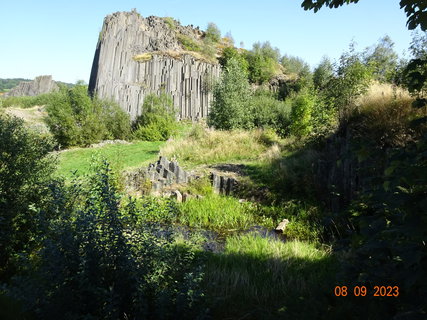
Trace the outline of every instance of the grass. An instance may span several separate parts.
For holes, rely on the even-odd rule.
[[[76,175],[79,176],[84,175],[90,172],[91,162],[93,157],[105,157],[110,163],[113,169],[120,171],[126,169],[146,165],[150,162],[156,160],[160,146],[164,145],[164,142],[149,142],[141,141],[128,144],[122,144],[108,145],[101,148],[80,148],[72,149],[59,153],[59,165],[57,170],[57,174],[67,177],[72,177],[72,172],[77,170]]]
[[[262,136],[262,131],[258,130],[250,131],[237,130],[231,131],[217,131],[207,129],[200,125],[195,125],[186,135],[180,138],[168,141],[166,145],[162,147],[161,154],[167,156],[168,158],[175,157],[183,164],[189,166],[194,165],[239,162],[237,161],[256,159],[269,148],[263,141]]]
[[[224,252],[217,254],[213,254],[209,257],[206,275],[205,284],[209,300],[217,302],[213,308],[214,318],[244,319],[277,319],[277,317],[289,317],[289,319],[319,319],[322,312],[327,311],[327,293],[333,289],[336,264],[330,253],[310,243],[297,241],[284,242],[277,240],[273,240],[253,234],[238,235],[227,238]]]
[[[144,53],[136,55],[131,58],[135,61],[139,62],[143,62],[150,61],[152,58],[153,57],[151,53]]]
[[[191,199],[179,205],[180,211],[178,215],[178,221],[190,227],[201,228],[222,232],[248,229],[250,227],[256,225],[262,225],[271,229],[274,225],[271,218],[256,215],[256,207],[249,203],[239,203],[238,199],[230,197],[221,196],[213,194],[200,199]]]

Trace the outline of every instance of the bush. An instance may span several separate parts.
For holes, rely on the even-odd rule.
[[[311,118],[312,110],[315,102],[315,98],[311,93],[307,91],[303,91],[296,96],[292,98],[292,108],[290,117],[292,122],[291,127],[291,133],[298,137],[302,137],[307,135],[312,131]]]
[[[18,253],[33,246],[33,239],[36,233],[34,225],[36,213],[34,207],[45,199],[47,182],[54,170],[54,160],[47,155],[53,148],[53,142],[48,137],[39,135],[25,128],[23,120],[0,115],[0,230],[0,282],[11,275],[11,271],[18,267],[16,261]]]
[[[47,105],[48,116],[46,121],[52,133],[60,145],[64,147],[73,146],[84,146],[98,142],[103,139],[123,139],[127,138],[130,132],[130,121],[129,116],[114,103],[100,100],[96,98],[92,100],[88,95],[86,85],[78,84],[70,89],[62,88],[61,91],[53,95]]]
[[[145,96],[144,103],[142,109],[142,114],[135,120],[133,134],[134,138],[149,141],[166,141],[175,132],[177,124],[176,117],[176,112],[171,97],[163,93],[159,96],[152,94]]]
[[[210,22],[207,27],[205,37],[211,40],[215,43],[219,42],[219,41],[221,38],[221,33],[218,27],[214,23]]]
[[[26,257],[26,272],[16,274],[13,281],[2,290],[7,296],[20,302],[24,313],[31,313],[34,318],[45,319],[55,319],[59,318],[72,319],[82,318],[91,319],[120,319],[124,316],[134,319],[171,319],[196,318],[192,311],[201,297],[199,286],[201,279],[202,261],[198,259],[191,244],[186,245],[177,240],[173,230],[147,224],[146,216],[150,214],[150,210],[157,210],[155,206],[143,206],[138,208],[132,200],[124,204],[117,192],[107,164],[100,165],[95,176],[86,188],[66,187],[61,183],[56,183],[52,191],[52,198],[47,209],[41,212],[39,227],[43,231],[36,239],[38,246],[36,251]],[[46,220],[47,212],[57,212],[57,216]],[[79,197],[87,200],[80,203],[72,200]]]
[[[248,103],[250,96],[250,90],[246,75],[238,61],[234,59],[230,59],[227,64],[219,82],[214,86],[213,95],[213,100],[208,118],[208,125],[212,126],[218,129],[226,130],[240,128],[247,128],[251,126],[250,111],[248,107]]]
[[[252,120],[254,127],[263,128],[270,128],[275,130],[277,134],[283,137],[290,133],[290,119],[291,107],[289,103],[287,102],[277,100],[270,92],[258,92],[251,98],[250,103],[251,108]]]

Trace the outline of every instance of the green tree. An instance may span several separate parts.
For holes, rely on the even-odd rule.
[[[251,121],[251,117],[248,106],[248,102],[250,98],[250,87],[247,79],[247,75],[238,61],[232,58],[227,63],[222,73],[220,81],[214,86],[212,104],[208,118],[208,125],[212,126],[218,129],[226,130],[238,128],[246,128],[250,126]]]
[[[211,40],[216,43],[217,41],[218,43],[221,38],[221,33],[219,29],[215,23],[210,22],[207,27],[205,37]]]
[[[233,58],[233,59],[237,60],[240,65],[242,69],[246,74],[248,71],[248,63],[246,59],[244,57],[236,48],[232,47],[227,47],[223,49],[221,57],[218,59],[220,64],[224,68],[227,64],[229,60]]]
[[[314,96],[307,90],[302,91],[293,98],[292,99],[292,107],[290,116],[291,122],[290,130],[292,134],[298,137],[302,137],[307,135],[311,132],[312,128],[311,121],[311,116],[315,101]]]
[[[250,51],[246,51],[245,58],[248,62],[249,79],[252,83],[256,83],[260,84],[264,83],[272,78],[276,72],[276,69],[278,64],[278,60],[280,56],[280,51],[276,48],[272,48],[269,42],[261,43],[258,42],[253,44],[253,49]]]
[[[31,131],[24,126],[23,120],[0,115],[0,236],[0,281],[7,279],[17,266],[18,254],[31,249],[35,245],[32,241],[37,231],[35,227],[36,209],[46,197],[48,181],[54,170],[54,160],[48,155],[53,149],[54,142],[46,136],[42,136]]]
[[[331,62],[328,57],[324,56],[318,66],[314,69],[313,75],[313,79],[314,87],[317,89],[321,90],[325,88],[330,80],[333,78],[334,73],[333,66]]]
[[[394,78],[398,63],[398,56],[393,48],[394,44],[392,40],[387,36],[385,36],[378,41],[377,45],[366,49],[365,54],[365,63],[369,64],[373,69],[373,77],[381,82],[391,82]]]
[[[340,62],[337,68],[335,77],[329,81],[327,87],[324,92],[326,99],[339,113],[339,118],[344,119],[351,110],[354,105],[355,100],[367,90],[372,79],[372,68],[364,63],[362,55],[355,51],[355,44],[351,42],[349,51],[342,54],[340,58]]]
[[[299,75],[302,74],[306,74],[310,73],[310,68],[308,64],[302,59],[301,58],[289,55],[284,55],[281,59],[280,61],[281,65],[285,68],[286,72],[287,73],[291,73]]]

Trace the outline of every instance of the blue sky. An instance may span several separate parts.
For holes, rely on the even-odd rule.
[[[172,0],[156,1],[110,0],[96,1],[84,0],[63,1],[25,0],[15,1],[9,0],[2,3],[0,7],[0,29],[2,33],[0,44],[0,78],[12,78],[16,77],[31,78],[44,74],[52,74],[54,79],[73,83],[80,79],[88,82],[94,52],[105,15],[118,11],[129,11],[134,7],[144,17],[152,15],[173,17],[185,25],[190,24],[205,29],[208,22],[215,22],[224,34],[230,30],[237,46],[242,41],[246,49],[250,49],[253,43],[259,41],[269,41],[283,53],[298,56],[314,67],[324,55],[336,60],[347,47],[352,39],[357,43],[357,49],[361,50],[375,43],[381,37],[388,34],[395,43],[395,49],[399,55],[408,48],[411,40],[411,32],[406,29],[406,17],[397,0],[361,0],[358,4],[346,5],[337,9],[324,8],[316,13],[305,11],[300,7],[302,0],[284,0],[242,1],[238,0],[188,1]]]

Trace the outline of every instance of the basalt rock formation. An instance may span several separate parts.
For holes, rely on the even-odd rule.
[[[164,92],[171,95],[178,113],[178,119],[195,119],[207,116],[212,95],[210,91],[210,85],[213,79],[218,77],[220,72],[220,65],[212,59],[207,59],[199,52],[189,51],[187,46],[183,45],[183,40],[201,40],[204,36],[204,32],[191,26],[182,26],[177,22],[170,18],[149,17],[144,19],[138,12],[117,12],[106,17],[99,38],[94,58],[88,90],[102,98],[115,100],[134,119],[141,114],[144,97],[151,93],[157,94]]]
[[[32,81],[22,81],[15,87],[5,94],[5,96],[34,96],[59,90],[59,88],[55,81],[53,81],[51,75],[46,75],[37,77]]]

